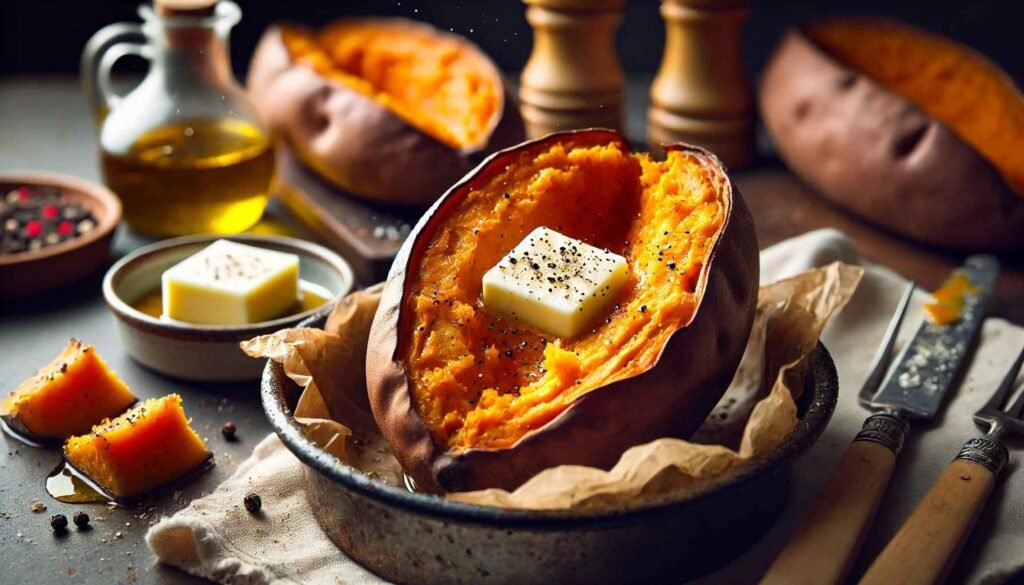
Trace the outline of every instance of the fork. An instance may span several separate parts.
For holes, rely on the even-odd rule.
[[[1024,361],[1024,348],[1015,361],[991,398],[973,417],[976,424],[987,431],[985,436],[968,439],[957,456],[863,576],[861,585],[897,583],[910,584],[929,584],[944,580],[957,558],[990,494],[999,473],[1008,461],[1008,453],[1001,440],[1007,433],[1024,434],[1024,391],[1009,407],[1005,406],[1013,393],[1014,383]]]

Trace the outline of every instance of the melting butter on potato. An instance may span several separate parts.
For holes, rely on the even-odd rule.
[[[276,318],[286,313],[299,300],[299,257],[295,255],[246,245],[226,240],[219,240],[165,271],[162,276],[163,304],[163,315],[171,319],[195,324],[222,325],[251,324]]]
[[[628,270],[626,259],[607,250],[603,250],[544,227],[538,227],[483,276],[483,303],[489,309],[512,316],[529,325],[551,335],[570,339],[583,331],[605,308],[615,297],[626,281]]]

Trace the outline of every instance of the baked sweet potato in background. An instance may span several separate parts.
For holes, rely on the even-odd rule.
[[[760,94],[761,114],[782,159],[801,177],[825,197],[868,220],[910,238],[944,248],[968,250],[1003,250],[1024,247],[1024,97],[1007,76],[978,54],[951,41],[889,20],[829,20],[788,32],[764,72]]]
[[[269,28],[256,48],[247,79],[249,92],[268,124],[306,164],[343,189],[365,199],[403,206],[426,207],[488,154],[524,139],[522,120],[499,70],[479,48],[458,35],[442,32],[426,24],[398,18],[339,20],[317,33],[301,26],[282,25]]]
[[[730,383],[749,336],[758,287],[758,250],[752,218],[719,161],[706,150],[684,145],[669,146],[665,162],[630,153],[626,138],[607,129],[557,133],[497,153],[457,183],[427,211],[404,244],[392,266],[370,334],[366,366],[368,391],[374,416],[401,463],[422,490],[438,492],[498,487],[511,490],[543,469],[565,463],[610,468],[626,448],[665,436],[688,437],[702,422]],[[541,225],[627,257],[631,277],[608,313],[579,337],[560,340],[532,330],[481,305],[481,276],[535,228]]]

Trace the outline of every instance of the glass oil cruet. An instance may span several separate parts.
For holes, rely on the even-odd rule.
[[[201,233],[236,233],[247,229],[261,219],[274,176],[274,155],[270,133],[261,122],[254,106],[231,72],[228,43],[229,30],[241,20],[241,9],[229,0],[156,0],[156,6],[140,5],[139,13],[144,23],[118,23],[99,30],[87,44],[82,57],[82,85],[97,117],[103,176],[107,184],[122,200],[125,220],[133,230],[158,237]],[[149,70],[141,83],[124,97],[115,93],[110,72],[116,61],[130,54],[149,60]]]

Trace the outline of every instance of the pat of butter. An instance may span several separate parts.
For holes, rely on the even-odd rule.
[[[541,226],[531,233],[483,277],[483,304],[492,310],[510,315],[544,332],[558,337],[569,338],[578,334],[614,299],[626,280],[628,272],[627,262],[624,257],[592,246]]]
[[[261,322],[279,317],[298,301],[299,259],[296,255],[241,244],[226,240],[218,240],[199,252],[187,258],[164,272],[162,276],[163,316],[170,319],[197,324],[220,325],[239,325]]]

